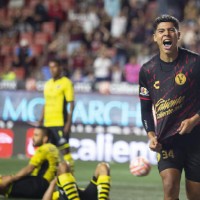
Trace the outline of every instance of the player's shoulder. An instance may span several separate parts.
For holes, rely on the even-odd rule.
[[[72,82],[68,77],[64,76],[60,78],[60,81],[66,83],[71,84]]]
[[[54,144],[50,143],[45,143],[47,144],[43,144],[41,147],[41,150],[48,152],[49,151],[57,151],[57,148]]]
[[[43,145],[47,147],[56,148],[57,150],[57,148],[54,144],[50,143],[46,143]]]
[[[152,68],[157,65],[158,62],[159,64],[159,54],[155,54],[157,55],[152,56],[149,60],[142,65],[141,69],[143,69],[147,70]]]
[[[179,51],[181,55],[186,56],[186,55],[192,58],[196,58],[200,59],[200,54],[199,54],[196,52],[192,51],[188,49],[183,48],[179,48]]]
[[[53,78],[51,78],[45,82],[45,86],[49,85],[49,84],[53,83]]]

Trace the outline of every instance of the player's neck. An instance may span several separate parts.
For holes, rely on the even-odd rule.
[[[178,56],[178,48],[177,50],[173,52],[168,54],[166,53],[160,52],[160,59],[165,62],[173,62],[175,59],[176,61],[176,59]]]
[[[63,76],[60,75],[58,76],[53,77],[54,82],[55,81],[61,78]]]

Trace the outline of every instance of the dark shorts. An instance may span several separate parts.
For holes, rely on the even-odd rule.
[[[95,184],[97,180],[96,181],[96,177],[93,177],[92,182],[91,180],[87,187],[83,189],[79,188],[78,189],[79,196],[81,200],[98,200],[98,198],[97,185]],[[65,195],[63,191],[62,191],[59,196],[59,200],[68,200],[67,196]]]
[[[95,184],[97,180],[96,181],[96,177],[93,177],[92,181],[90,181],[90,182],[86,188],[82,190],[79,187],[79,195],[81,200],[98,200],[98,198],[97,185]]]
[[[189,180],[197,182],[200,182],[200,133],[199,129],[195,129],[190,133],[185,135],[181,135],[177,134],[178,135],[173,136],[166,141],[166,143],[162,144],[162,148],[161,152],[157,155],[158,161],[158,166],[159,172],[169,168],[175,168],[181,171],[181,173],[183,169],[185,172],[185,177]]]
[[[10,197],[21,198],[31,198],[33,199],[42,198],[42,197],[47,189],[49,185],[48,181],[42,177],[34,176],[27,176],[13,183],[11,187],[11,190],[8,196]]]
[[[57,146],[61,146],[69,142],[69,137],[63,136],[63,131],[64,127],[62,126],[58,127],[47,127],[50,129],[51,133],[51,138],[50,136],[51,143],[52,143]]]

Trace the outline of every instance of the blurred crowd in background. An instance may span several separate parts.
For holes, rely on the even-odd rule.
[[[46,81],[51,77],[48,66],[49,60],[55,58],[60,59],[66,76],[70,78],[74,83],[79,82],[95,83],[105,81],[118,83],[125,82],[132,84],[138,84],[138,73],[142,64],[157,52],[157,48],[152,39],[153,30],[152,23],[157,16],[161,14],[171,14],[178,18],[182,23],[180,29],[182,33],[180,41],[180,45],[200,53],[200,0],[6,0],[0,0],[0,80],[38,80]]]

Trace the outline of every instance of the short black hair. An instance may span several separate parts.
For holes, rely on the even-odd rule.
[[[179,23],[180,23],[178,19],[173,16],[165,14],[166,15],[162,15],[156,18],[153,24],[154,32],[156,31],[158,25],[162,22],[172,22],[177,30],[179,30]]]
[[[60,59],[55,58],[48,61],[50,62],[48,63],[53,62],[57,64],[57,66],[61,66],[61,62]]]
[[[44,132],[42,133],[49,138],[50,138],[50,136],[51,132],[49,128],[42,126],[36,126],[38,127],[34,127],[40,129]]]

